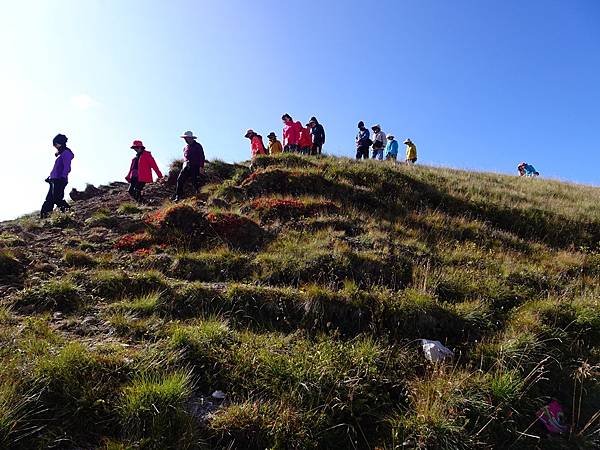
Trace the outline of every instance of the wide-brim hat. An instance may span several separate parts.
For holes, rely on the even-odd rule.
[[[197,139],[197,138],[192,131],[186,131],[179,137],[184,138],[188,138]]]
[[[134,140],[130,148],[133,149],[135,149],[140,148],[145,149],[145,146],[144,146],[142,141],[140,140]]]
[[[273,132],[269,133],[267,136],[267,138],[271,138],[275,139],[277,137],[275,133]]]
[[[402,143],[407,144],[411,143],[413,142],[409,139],[407,139]]]
[[[387,139],[393,139],[396,137],[392,134],[388,134],[387,137]]]
[[[376,128],[381,129],[381,126],[378,124],[376,124],[372,126],[371,129],[375,129]]]
[[[244,136],[245,137],[247,138],[256,133],[251,129],[249,129]]]

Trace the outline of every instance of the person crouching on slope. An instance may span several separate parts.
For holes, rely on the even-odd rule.
[[[268,151],[269,155],[273,155],[278,154],[283,152],[283,147],[281,143],[277,138],[276,134],[274,132],[270,132],[267,136],[269,140],[268,147]]]
[[[249,129],[246,133],[244,137],[248,138],[251,144],[251,148],[252,160],[254,160],[257,156],[266,154],[266,150],[263,141],[262,136],[258,134],[251,129]]]
[[[69,209],[69,205],[64,199],[64,192],[68,182],[68,176],[71,170],[71,163],[74,157],[73,153],[66,145],[68,139],[65,135],[59,134],[53,140],[52,144],[56,150],[54,165],[49,177],[45,180],[49,185],[49,190],[40,212],[40,218],[45,218],[53,211],[55,204],[63,212]]]
[[[284,124],[283,129],[283,138],[284,152],[296,152],[298,151],[300,136],[300,130],[302,126],[300,122],[294,122],[290,115],[286,113],[282,116],[282,120]]]
[[[417,150],[416,145],[412,142],[410,138],[408,138],[403,142],[406,146],[406,158],[405,160],[406,164],[415,164],[417,160]]]
[[[134,140],[130,148],[136,152],[136,156],[132,160],[129,171],[125,179],[130,185],[128,191],[132,198],[138,202],[142,202],[142,191],[146,183],[152,183],[153,181],[152,171],[154,171],[159,179],[163,177],[163,176],[155,160],[150,152],[146,151],[142,141],[138,140]]]
[[[299,142],[300,150],[303,155],[310,155],[311,153],[313,141],[312,143],[311,125],[306,123],[306,127],[301,127],[300,132],[300,138]]]
[[[535,177],[539,176],[539,174],[533,166],[524,162],[523,162],[519,164],[517,168],[520,176]]]
[[[392,134],[388,134],[387,137],[387,142],[385,150],[385,156],[386,160],[397,162],[398,149],[399,145],[395,138]]]
[[[176,193],[172,200],[177,201],[182,200],[185,182],[190,178],[192,179],[192,183],[196,192],[200,189],[201,185],[200,177],[200,173],[204,171],[205,159],[204,151],[202,145],[196,141],[197,138],[192,131],[187,131],[180,137],[184,139],[187,145],[183,148],[184,159],[184,163],[177,180]]]

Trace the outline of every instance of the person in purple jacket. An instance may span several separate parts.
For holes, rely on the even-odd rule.
[[[196,141],[197,138],[192,131],[187,131],[180,136],[185,140],[187,145],[183,148],[184,158],[184,163],[177,180],[176,192],[172,199],[177,202],[182,199],[183,195],[184,186],[187,180],[191,178],[194,188],[197,193],[201,186],[200,174],[204,171],[205,159],[204,151],[202,145]]]
[[[45,218],[53,211],[55,204],[63,212],[69,209],[69,205],[64,199],[64,192],[68,182],[68,176],[71,170],[71,162],[74,157],[73,153],[66,145],[68,138],[62,134],[58,134],[53,140],[53,145],[56,150],[55,154],[56,158],[54,165],[49,177],[45,180],[49,185],[49,190],[40,212],[40,217]]]

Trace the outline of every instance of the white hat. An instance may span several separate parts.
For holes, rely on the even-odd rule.
[[[192,131],[186,131],[179,137],[184,138],[188,138],[197,139],[197,138]]]

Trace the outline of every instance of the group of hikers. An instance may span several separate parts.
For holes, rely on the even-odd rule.
[[[356,160],[369,159],[369,149],[372,148],[372,159],[384,160],[397,161],[399,145],[393,134],[386,135],[382,130],[379,124],[373,125],[371,128],[373,135],[365,126],[364,121],[358,122],[358,132],[355,139],[356,147]],[[409,137],[402,143],[406,145],[405,160],[405,164],[415,164],[417,160],[417,148]]]
[[[283,144],[278,140],[276,135],[273,131],[266,136],[269,140],[267,148],[264,144],[262,136],[251,129],[247,131],[244,137],[249,139],[251,144],[251,154],[253,159],[260,155],[272,155],[284,152],[289,153],[300,153],[306,155],[320,155],[325,141],[325,133],[324,128],[314,116],[303,126],[300,121],[294,121],[290,115],[286,113],[282,116],[283,126]]]
[[[296,152],[308,155],[320,155],[325,141],[325,132],[323,127],[315,117],[311,117],[304,128],[300,122],[294,122],[290,114],[283,114],[282,119],[284,124],[282,144],[273,131],[268,135],[269,143],[266,149],[263,143],[262,137],[250,129],[244,136],[251,140],[252,157],[268,154],[272,155],[284,152]],[[56,206],[63,212],[69,209],[69,204],[63,199],[74,154],[67,146],[68,137],[59,133],[52,141],[56,158],[50,174],[45,180],[50,186],[40,212],[41,219],[47,217]],[[174,194],[171,199],[177,202],[184,197],[185,184],[190,180],[195,192],[203,185],[201,177],[204,171],[205,161],[204,149],[192,131],[186,131],[180,137],[185,140],[186,145],[183,149],[183,164],[178,175]],[[369,159],[369,148],[373,159],[397,161],[399,144],[391,133],[386,136],[378,124],[371,127],[372,135],[361,120],[358,124],[358,132],[355,139],[356,147],[356,160]],[[125,178],[129,185],[128,191],[132,198],[139,202],[143,201],[142,192],[146,184],[153,182],[153,171],[160,180],[163,176],[153,156],[145,147],[141,140],[134,140],[130,148],[136,152]],[[403,142],[406,146],[405,164],[415,164],[417,160],[417,150],[415,145],[409,138]],[[532,165],[522,162],[517,167],[520,176],[536,177],[540,175]]]
[[[250,140],[251,153],[252,159],[260,155],[272,155],[284,152],[288,153],[298,153],[306,155],[321,155],[325,141],[325,129],[313,115],[304,126],[300,121],[296,121],[287,113],[282,115],[283,127],[282,133],[283,143],[278,140],[275,132],[271,132],[266,136],[269,140],[268,145],[264,146],[263,137],[252,129],[248,129],[244,137]],[[356,160],[369,159],[369,149],[372,149],[372,159],[397,161],[399,145],[393,134],[386,135],[378,124],[371,127],[373,134],[366,128],[364,122],[360,121],[357,126],[359,130],[355,140],[356,146]],[[417,160],[417,147],[408,137],[403,143],[406,145],[405,164],[415,164]]]

